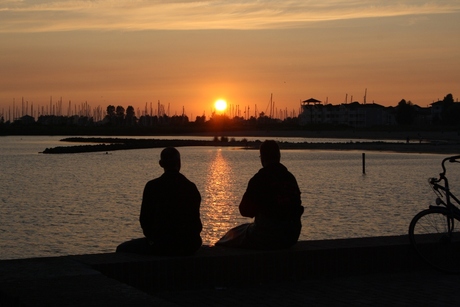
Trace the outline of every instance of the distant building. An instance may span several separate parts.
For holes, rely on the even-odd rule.
[[[299,116],[301,125],[314,124],[321,124],[344,125],[358,128],[362,128],[376,126],[395,125],[396,122],[394,114],[384,106],[374,103],[370,104],[361,104],[358,102],[354,102],[347,104],[333,105],[331,104],[323,105],[319,103],[302,103],[302,114]]]
[[[414,105],[415,111],[415,115],[414,124],[418,126],[423,126],[430,125],[433,123],[433,119],[432,108],[428,107],[421,107],[417,105]]]
[[[437,123],[441,121],[442,119],[442,115],[443,111],[444,103],[443,101],[437,101],[430,104],[431,108],[430,107],[431,121],[433,123]]]
[[[25,115],[20,118],[15,120],[14,122],[19,124],[26,125],[33,125],[35,122],[35,118],[29,115]]]

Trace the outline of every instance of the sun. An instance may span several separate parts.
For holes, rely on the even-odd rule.
[[[222,112],[226,110],[227,106],[227,102],[223,99],[218,99],[215,103],[214,105],[217,111],[218,111]]]

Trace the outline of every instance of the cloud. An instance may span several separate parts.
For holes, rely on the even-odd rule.
[[[405,1],[390,0],[386,1],[358,0],[354,1],[338,0],[275,1],[271,0],[251,1],[180,1],[116,0],[69,0],[65,1],[35,0],[0,0],[0,32],[38,32],[84,30],[180,30],[203,29],[266,29],[298,27],[321,21],[414,15],[453,13],[460,11],[460,2],[448,0],[440,1],[421,1],[417,0]]]

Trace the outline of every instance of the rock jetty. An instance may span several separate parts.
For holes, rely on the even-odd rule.
[[[260,145],[261,141],[249,141],[245,139],[239,140],[220,140],[216,138],[213,140],[190,140],[168,139],[145,139],[123,138],[89,138],[78,137],[74,138],[68,138],[61,140],[66,142],[85,143],[84,145],[68,146],[60,146],[52,148],[47,148],[41,153],[48,154],[64,154],[75,153],[98,152],[106,152],[120,150],[156,148],[162,148],[170,146],[176,147],[193,146],[236,147],[244,149],[258,149]],[[335,143],[323,142],[301,142],[297,143],[289,142],[278,142],[281,149],[331,150],[349,150],[372,151],[388,151],[408,153],[429,153],[452,154],[460,154],[460,143],[454,142],[436,142],[416,143],[373,141],[363,141],[355,142],[352,141],[348,142]]]

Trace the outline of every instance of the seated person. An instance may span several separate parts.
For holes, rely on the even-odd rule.
[[[300,190],[295,178],[280,161],[280,150],[278,144],[274,141],[267,140],[260,146],[260,155],[262,168],[251,178],[239,206],[241,215],[247,217],[254,218],[254,222],[241,225],[229,230],[215,245],[255,249],[261,249],[265,250],[289,248],[297,242],[301,229],[301,219],[304,209],[301,205]]]
[[[200,248],[202,241],[200,234],[202,229],[202,225],[200,217],[200,210],[201,196],[195,184],[188,180],[184,175],[179,172],[181,167],[180,154],[176,148],[168,147],[161,152],[159,164],[164,169],[164,173],[159,177],[148,182],[144,189],[140,215],[140,223],[145,237],[125,242],[117,246],[117,252],[127,252],[157,255],[190,255],[194,253]]]

